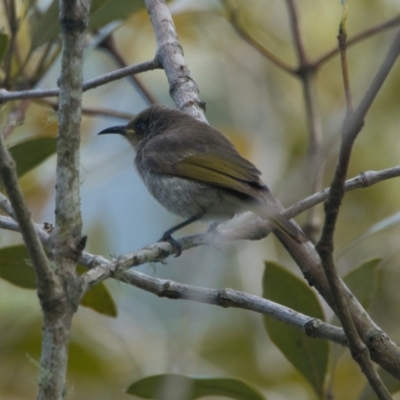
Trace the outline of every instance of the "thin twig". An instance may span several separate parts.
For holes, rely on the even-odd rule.
[[[219,229],[220,242],[226,244],[230,241],[245,240],[259,240],[267,236],[271,231],[271,226],[265,220],[257,220],[243,227],[231,229]],[[398,166],[379,171],[367,171],[362,173],[357,176],[346,181],[345,186],[345,192],[362,188],[366,188],[385,180],[400,177],[400,166]],[[293,218],[312,207],[325,201],[329,195],[330,187],[325,189],[302,200],[288,208],[283,214],[288,218]],[[174,254],[173,247],[163,243],[157,243],[153,249],[158,246],[162,246],[153,253],[147,251],[143,257],[129,256],[131,264],[127,268],[140,265],[144,263],[153,261],[158,259],[159,253],[163,252],[165,258]],[[212,237],[214,236],[206,233],[187,237],[180,239],[183,251],[194,247],[206,244],[213,244]],[[0,220],[0,228],[18,232],[20,231],[17,223],[11,219],[4,217]],[[0,198],[0,208],[8,214],[12,209],[8,200],[4,196]],[[42,242],[46,240],[46,236],[43,237],[42,226],[38,224],[34,224]]]
[[[46,47],[42,51],[41,57],[37,64],[36,68],[29,81],[31,86],[29,87],[34,87],[41,80],[43,76],[54,63],[56,59],[59,55],[62,48],[61,43],[57,37],[47,43]],[[26,64],[27,64],[29,60],[30,54],[26,57]],[[21,70],[22,72],[26,65],[22,65]],[[30,50],[33,51],[34,49]]]
[[[53,40],[50,40],[46,45],[42,51],[42,52],[35,68],[35,72],[33,73],[34,81],[35,85],[39,80],[41,75],[41,71],[43,71],[43,68],[45,64],[45,62],[50,53],[53,46]]]
[[[85,91],[92,89],[110,82],[123,78],[130,75],[161,68],[156,60],[151,60],[146,62],[145,62],[117,70],[87,81],[82,84],[82,90]],[[5,89],[0,89],[0,101],[3,102],[19,99],[30,99],[50,97],[55,97],[59,95],[60,90],[57,87],[52,89],[37,89],[18,91],[9,91]]]
[[[371,364],[367,347],[360,337],[362,332],[358,331],[347,304],[342,283],[335,267],[333,257],[334,242],[333,237],[341,201],[344,195],[344,186],[353,144],[364,123],[364,117],[397,59],[400,52],[400,30],[396,36],[390,49],[382,65],[357,109],[346,119],[343,129],[341,146],[336,169],[329,196],[325,203],[325,221],[321,238],[316,247],[321,259],[322,265],[326,274],[335,306],[335,311],[341,322],[349,342],[352,355],[359,364],[376,394],[381,399],[389,399],[390,395]]]
[[[294,45],[299,63],[298,70],[301,70],[309,65],[303,43],[302,36],[300,32],[299,21],[298,15],[295,3],[293,0],[286,0],[286,4],[289,12],[290,27],[292,31],[292,36],[294,43]]]
[[[345,182],[345,192],[361,188],[366,188],[384,180],[395,178],[400,176],[400,166],[398,166],[379,171],[367,171],[362,173],[355,177],[350,179]],[[285,215],[290,218],[292,218],[306,210],[322,202],[327,199],[331,188],[327,188],[310,196],[290,207],[286,210]]]
[[[11,204],[7,198],[0,192],[0,209],[6,213],[8,215],[15,220],[16,218]]]
[[[309,139],[307,161],[307,172],[311,185],[311,194],[321,190],[323,183],[325,161],[322,155],[323,150],[322,141],[323,142],[321,120],[318,108],[318,103],[316,93],[316,76],[315,71],[310,70],[300,77],[302,84],[309,134]],[[311,238],[315,240],[320,230],[320,212],[316,207],[309,210],[304,227],[305,231]]]
[[[183,250],[185,250],[202,245],[225,245],[233,241],[242,240],[259,240],[265,237],[271,232],[272,228],[268,222],[263,220],[258,220],[244,226],[231,229],[219,229],[217,236],[213,233],[207,232],[207,233],[184,237],[179,240]],[[168,256],[176,254],[176,248],[165,242],[160,242],[146,247],[138,251],[118,258],[115,262],[114,268],[118,265],[119,271],[138,266],[148,262],[152,262],[159,261],[168,257]],[[346,191],[369,187],[384,180],[400,177],[400,166],[378,171],[368,171],[346,181]],[[329,195],[330,188],[327,188],[322,191],[311,196],[303,200],[288,208],[283,214],[288,218],[292,218],[300,214],[310,208],[324,201]],[[104,270],[104,280],[111,275],[111,271]]]
[[[352,99],[350,86],[348,65],[347,62],[347,53],[346,55],[347,47],[347,34],[346,25],[348,10],[346,1],[343,6],[343,13],[339,29],[338,42],[341,59],[341,64],[343,80],[345,94],[346,104],[346,117],[348,117],[353,111]]]
[[[3,195],[1,199],[2,207],[9,215],[14,216],[16,220],[34,267],[37,279],[38,291],[39,297],[51,301],[57,299],[57,281],[49,263],[40,240],[37,234],[28,209],[25,203],[21,189],[18,182],[15,163],[11,156],[4,145],[3,137],[0,133],[0,174],[8,195],[9,203]]]
[[[124,58],[116,46],[112,33],[106,37],[99,45],[100,48],[106,49],[120,68],[124,68],[128,66]],[[134,85],[139,91],[142,95],[145,101],[149,103],[149,105],[158,103],[158,101],[151,91],[146,87],[138,76],[131,74],[133,75],[129,75],[130,80],[132,81]]]
[[[346,346],[347,342],[342,329],[295,311],[289,308],[258,296],[230,289],[220,289],[218,290],[183,284],[169,280],[152,277],[137,271],[126,271],[120,273],[116,270],[114,278],[161,297],[165,297],[171,299],[181,299],[193,301],[206,304],[216,305],[225,308],[230,307],[244,309],[256,312],[270,317],[295,327],[312,337],[324,339]],[[96,270],[90,270],[85,274],[85,278],[91,282],[96,282]]]
[[[88,107],[82,107],[82,114],[87,116],[100,117],[110,117],[120,119],[124,119],[128,121],[132,119],[135,116],[132,114],[118,111],[99,107],[94,108]],[[51,107],[54,111],[58,111],[58,104],[54,102],[41,99],[33,100],[37,103],[41,105]]]
[[[18,224],[14,218],[0,215],[0,228],[5,230],[9,230],[15,232],[22,232]],[[43,225],[34,222],[34,227],[39,238],[43,245],[50,248],[50,238],[49,233],[45,231]],[[9,207],[12,207],[7,197],[5,201],[9,203]],[[0,202],[2,210],[4,209],[2,204]]]
[[[7,139],[9,135],[13,132],[15,128],[23,123],[25,116],[27,110],[29,106],[29,101],[24,100],[14,105],[9,112],[8,117],[9,122],[3,129],[2,133],[3,139]]]
[[[12,59],[14,54],[18,63],[19,57],[17,46],[17,36],[19,28],[19,24],[16,13],[16,5],[14,0],[3,0],[4,7],[6,11],[7,21],[9,26],[10,34],[10,40],[6,55],[4,61],[5,77],[3,82],[3,86],[8,87],[11,85]]]
[[[237,8],[228,0],[222,0],[228,15],[228,20],[239,36],[252,47],[256,50],[263,56],[269,60],[274,64],[283,70],[291,74],[295,74],[296,73],[295,69],[285,62],[278,57],[264,46],[262,45],[254,38],[244,29],[242,27],[239,21],[239,12]]]
[[[309,138],[307,170],[307,175],[310,179],[311,186],[310,191],[314,193],[322,189],[324,170],[324,165],[321,161],[322,141],[322,130],[320,118],[317,105],[316,93],[316,72],[309,63],[304,47],[299,24],[299,18],[294,0],[286,0],[294,45],[298,60],[297,75],[302,84],[307,120],[309,131]],[[302,226],[306,233],[315,241],[320,229],[319,209],[315,208],[311,208],[307,214],[306,223]]]
[[[399,15],[389,20],[375,26],[367,29],[357,34],[351,38],[347,40],[347,48],[355,44],[372,36],[382,32],[387,29],[395,27],[400,24],[400,15]],[[340,50],[337,46],[322,56],[315,60],[312,64],[314,69],[318,69],[326,62],[338,54]]]
[[[96,256],[83,252],[79,262],[91,269],[96,269],[96,283],[113,276],[116,269],[120,273],[126,268],[139,265],[148,262],[160,261],[175,253],[175,249],[168,243],[162,242],[144,248],[131,254],[121,257],[111,262],[100,256]],[[400,356],[397,345],[390,340],[387,336],[368,320],[368,316],[351,294],[352,306],[357,308],[358,324],[363,327],[364,336],[369,339],[371,358],[396,377],[400,378]],[[259,220],[245,227],[226,230],[220,230],[217,239],[224,244],[231,241],[248,239],[252,240],[264,237],[270,232],[271,228],[267,222]],[[383,180],[400,176],[400,166],[380,171],[368,171],[346,182],[346,190],[368,187]],[[291,217],[324,200],[329,192],[329,188],[306,199],[288,209],[286,213],[286,217]],[[205,244],[215,244],[215,235],[206,232],[206,234],[187,237],[180,239],[182,250]],[[4,229],[19,231],[19,226],[12,218],[0,216],[0,227]],[[36,224],[36,229],[41,239],[46,245],[49,241],[49,236],[42,225]],[[311,259],[307,258],[306,263],[315,262]],[[90,280],[86,283],[91,286]]]
[[[343,346],[347,345],[346,339],[342,329],[295,311],[289,308],[258,296],[230,289],[212,289],[194,286],[150,276],[135,270],[125,271],[114,270],[112,278],[124,282],[161,297],[172,299],[181,299],[225,307],[238,308],[253,311],[270,317],[295,327],[311,337],[328,340]],[[80,263],[92,269],[85,274],[83,282],[86,291],[103,280],[102,269],[113,268],[112,262],[101,256],[83,252]],[[36,227],[44,241],[49,241],[49,236],[40,225]],[[5,226],[10,220],[9,227],[12,219],[0,216],[0,226]],[[15,228],[19,227],[14,222],[12,226]],[[96,270],[95,266],[102,266]]]

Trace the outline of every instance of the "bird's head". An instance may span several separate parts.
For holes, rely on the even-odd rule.
[[[171,129],[179,127],[179,124],[188,119],[193,119],[190,116],[176,109],[169,108],[158,105],[153,105],[135,116],[128,124],[110,127],[103,130],[98,134],[119,134],[125,137],[135,149],[144,139],[146,141],[157,135],[161,134]]]

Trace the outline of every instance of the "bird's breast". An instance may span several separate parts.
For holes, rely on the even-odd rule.
[[[172,213],[185,218],[189,218],[195,215],[204,214],[203,220],[212,221],[224,221],[230,219],[236,214],[244,211],[244,205],[242,200],[228,191],[210,184],[183,178],[154,172],[147,169],[138,170],[147,188],[154,198],[165,208]]]

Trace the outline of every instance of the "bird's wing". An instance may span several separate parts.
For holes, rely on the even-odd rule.
[[[232,144],[219,132],[210,127],[210,131],[189,135],[181,132],[173,131],[153,137],[143,148],[142,161],[148,169],[157,172],[196,180],[225,187],[252,196],[252,186],[265,186],[260,178],[261,173],[255,166],[240,155]],[[254,197],[258,197],[255,190]]]
[[[224,187],[245,194],[258,200],[253,206],[255,212],[265,219],[271,220],[277,228],[282,230],[299,241],[307,240],[304,234],[286,218],[280,214],[283,208],[272,195],[260,178],[261,173],[255,166],[240,155],[232,144],[219,132],[210,127],[210,131],[203,129],[201,133],[188,135],[188,131],[171,131],[151,138],[142,149],[141,162],[147,168],[155,172],[196,180]]]

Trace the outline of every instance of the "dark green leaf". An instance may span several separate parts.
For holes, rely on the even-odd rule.
[[[320,397],[322,397],[325,377],[327,371],[329,346],[327,342],[323,340],[310,338],[298,329],[268,317],[264,317],[264,322],[269,335],[271,339],[293,365],[311,384]],[[320,304],[314,292],[301,280],[276,263],[270,262],[266,262],[263,280],[263,296],[269,299],[312,317],[324,320],[324,315]]]
[[[31,265],[30,258],[27,250],[24,245],[18,245],[0,249],[0,277],[9,282],[17,286],[29,289],[36,289],[36,280],[35,273]],[[110,316],[115,317],[117,314],[116,306],[107,288],[104,283],[100,283],[86,293],[82,300],[81,305],[88,307],[100,313]],[[78,270],[82,271],[87,269],[78,265]]]
[[[145,378],[134,383],[128,388],[127,393],[146,399],[164,399],[168,398],[173,399],[191,400],[206,396],[224,396],[232,399],[241,400],[264,400],[265,398],[259,391],[241,380],[228,378],[195,378],[177,374],[162,374]]]
[[[359,266],[347,274],[343,279],[346,284],[364,308],[368,307],[374,295],[376,287],[377,277],[377,272],[379,265],[381,261],[381,258],[374,258],[363,263]]]
[[[243,379],[248,380],[258,385],[265,385],[269,383],[269,378],[266,376],[264,367],[258,363],[258,350],[256,344],[258,337],[258,333],[256,329],[251,329],[253,322],[247,313],[240,316],[241,326],[236,325],[222,334],[213,331],[209,334],[204,336],[202,345],[199,351],[201,357],[223,370],[230,376],[239,376]]]
[[[15,368],[23,362],[36,364],[42,343],[43,335],[42,327],[43,323],[39,313],[35,312],[27,318],[22,318],[17,322],[14,317],[2,315],[2,334],[0,344],[0,350],[2,357],[2,362],[9,362]],[[76,381],[71,377],[85,377],[82,379],[104,379],[104,372],[109,366],[106,360],[96,346],[91,346],[86,342],[88,338],[82,337],[82,333],[78,331],[72,333],[70,342],[68,348],[68,374],[70,379]],[[37,301],[37,309],[39,309],[39,301]],[[4,399],[3,392],[1,398]]]
[[[82,298],[81,305],[92,309],[102,314],[113,317],[117,317],[117,309],[114,301],[109,291],[104,283],[100,283],[89,290]],[[86,271],[86,269],[82,266],[78,265],[78,273]]]
[[[124,20],[132,14],[140,9],[144,6],[144,0],[94,0],[92,4],[91,12],[90,27],[92,29],[99,29],[104,26],[108,23],[112,21],[119,20]]]
[[[382,258],[374,258],[363,263],[359,266],[348,273],[343,279],[344,281],[351,291],[362,305],[363,307],[367,309],[375,293],[377,281],[378,268]],[[347,348],[340,346],[334,346],[331,356],[331,360],[334,366]],[[339,319],[335,315],[331,321],[332,325],[341,326]]]
[[[8,35],[4,34],[5,33],[0,32],[0,64],[1,64],[6,53],[8,47],[9,39]]]
[[[115,20],[123,20],[144,6],[144,0],[93,0],[91,8],[90,29],[100,29],[108,23]],[[59,9],[58,0],[53,0],[52,3],[34,28],[33,33],[32,48],[34,49],[45,43],[50,41],[57,37],[60,32],[59,17]]]
[[[42,137],[24,141],[10,148],[9,150],[16,163],[18,177],[21,177],[44,161],[44,160],[56,152],[56,139],[51,137]]]
[[[13,246],[0,249],[0,277],[17,286],[30,289],[36,288],[36,279],[34,271],[30,264],[30,259],[26,247],[22,245]]]
[[[366,230],[364,233],[357,237],[341,250],[339,256],[343,256],[342,255],[356,246],[364,240],[376,234],[384,231],[390,228],[399,224],[400,222],[400,212],[397,212],[385,218],[376,223]]]
[[[32,49],[34,49],[45,43],[50,41],[57,37],[60,32],[59,17],[59,9],[58,0],[53,0],[53,1],[46,11],[40,19],[36,24],[34,24],[32,36]]]

